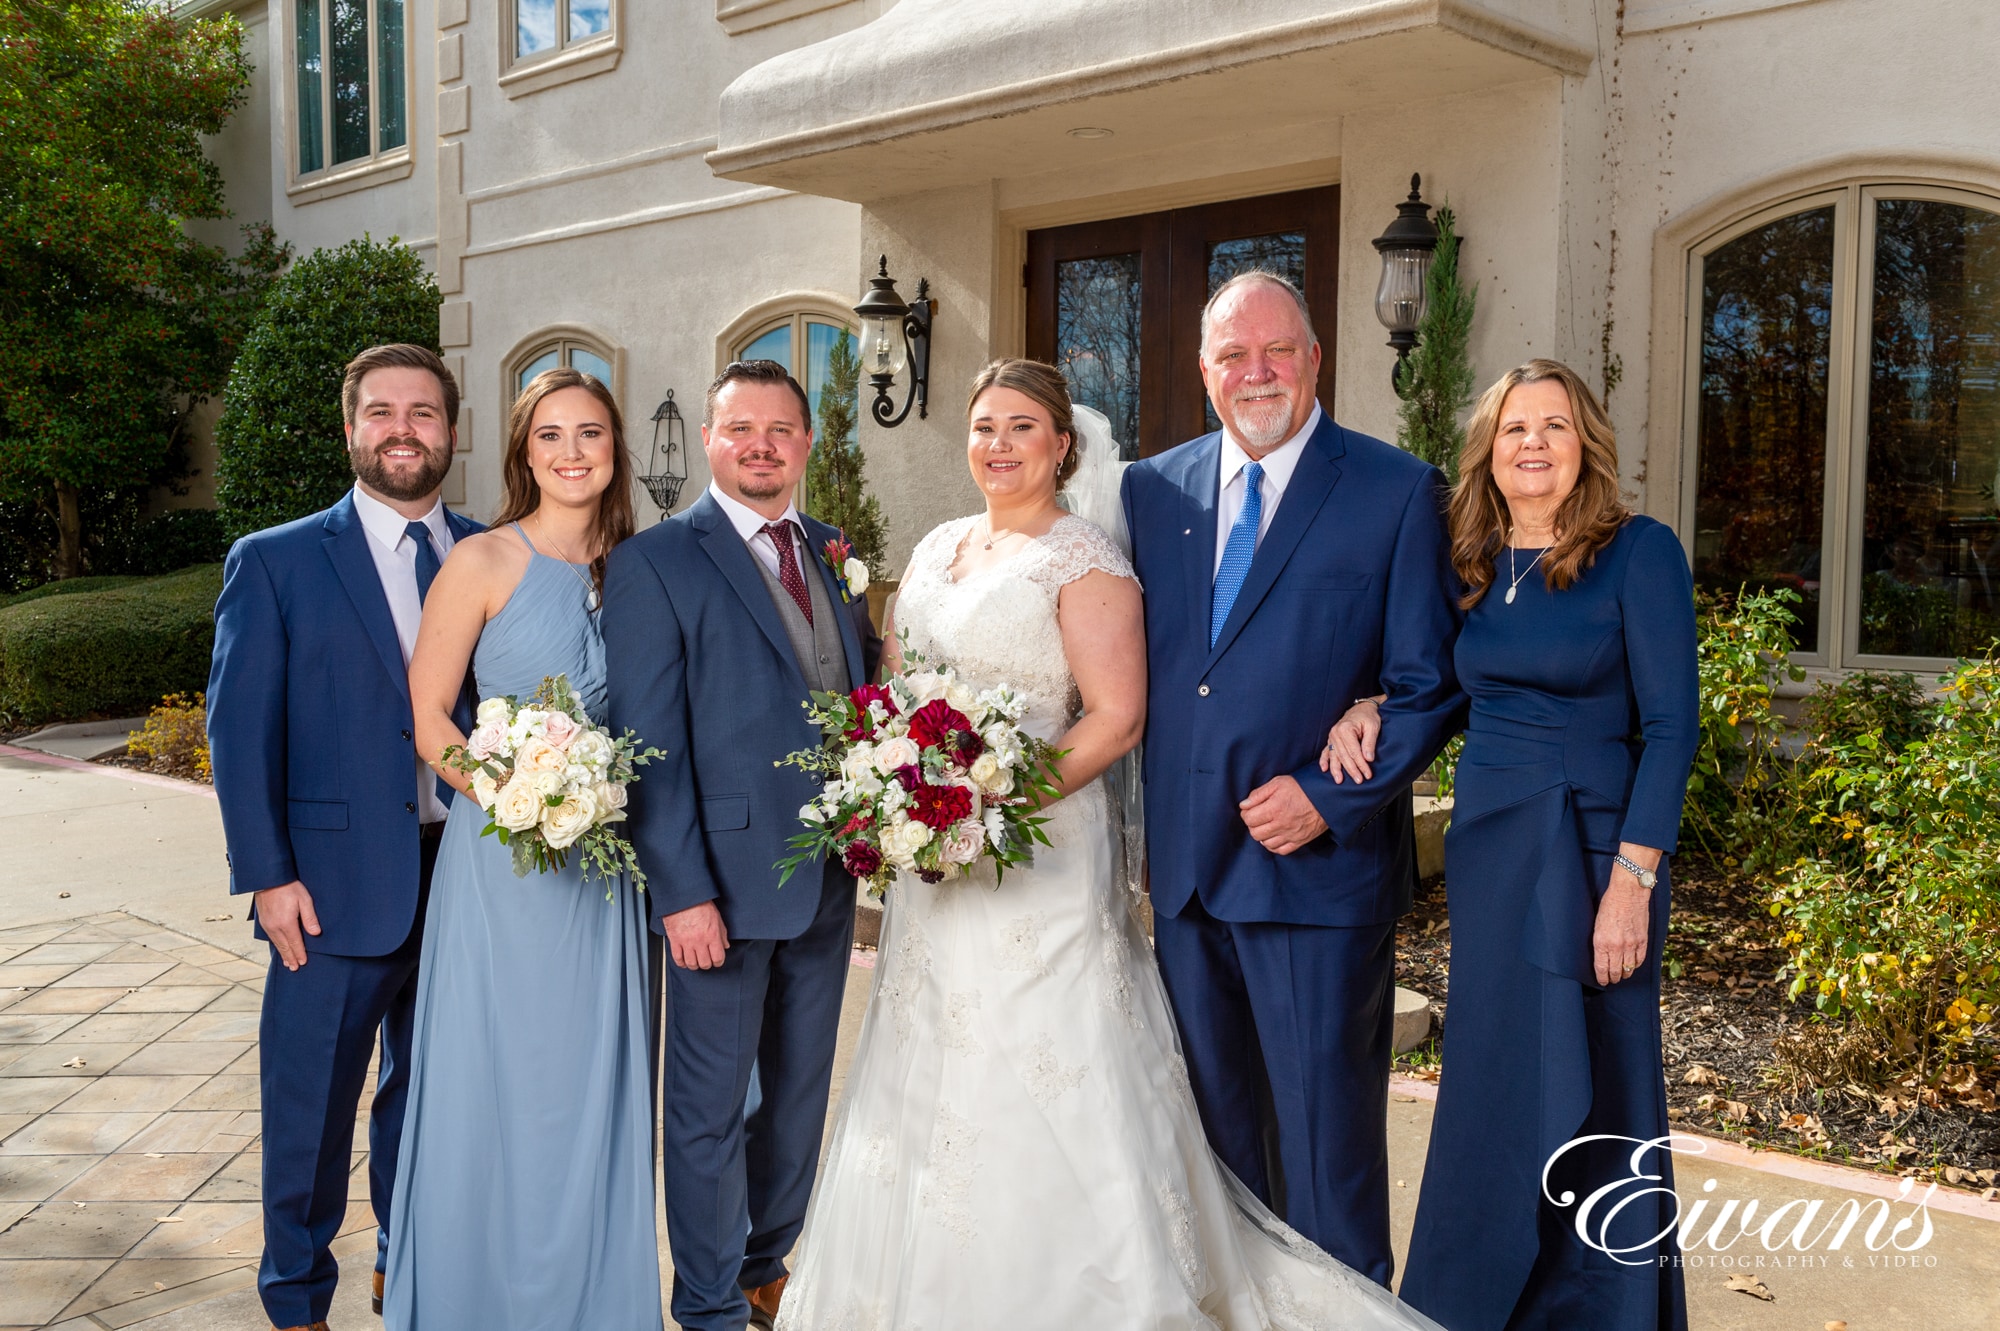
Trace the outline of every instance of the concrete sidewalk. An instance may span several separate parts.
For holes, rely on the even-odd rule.
[[[261,1158],[256,1109],[256,1017],[266,959],[226,893],[219,816],[212,794],[196,786],[0,752],[0,833],[14,852],[0,886],[0,1330],[266,1331],[253,1283],[261,1241],[257,1188]],[[1718,1252],[1700,1245],[1686,1274],[1692,1325],[1699,1331],[1819,1331],[1836,1321],[1855,1331],[1985,1331],[2000,1328],[2000,1207],[1958,1194],[1928,1209],[1934,1236],[1915,1252],[1867,1252],[1860,1228],[1824,1265],[1765,1252],[1753,1234]],[[1705,1200],[1710,1221],[1728,1198],[1767,1214],[1789,1202],[1872,1203],[1894,1180],[1713,1143],[1707,1158],[1676,1161],[1683,1206]],[[1393,1235],[1400,1262],[1413,1219],[1431,1118],[1433,1087],[1399,1081],[1390,1106]],[[336,1249],[343,1274],[332,1325],[349,1330],[377,1325],[366,1307],[374,1237],[366,1195],[365,1104],[356,1125],[350,1206]],[[845,1075],[873,971],[863,963],[851,968],[835,1082]],[[1774,1301],[1731,1291],[1729,1276],[1755,1274]]]

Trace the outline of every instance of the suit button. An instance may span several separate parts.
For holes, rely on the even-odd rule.
[[[413,737],[411,729],[404,729],[400,731],[402,739],[407,740],[411,740]]]
[[[824,665],[829,663],[830,658],[825,655],[821,655],[818,659],[820,664]]]
[[[406,812],[416,812],[416,806],[414,802],[406,802],[405,806]]]
[[[1210,695],[1210,687],[1206,684],[1201,684],[1198,689],[1199,696],[1206,697]]]

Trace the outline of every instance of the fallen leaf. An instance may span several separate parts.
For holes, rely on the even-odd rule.
[[[61,891],[57,894],[59,899],[66,899],[70,897],[71,893],[65,890],[66,891]]]
[[[1407,1183],[1403,1180],[1397,1180],[1396,1185],[1399,1188],[1405,1188]]]
[[[88,1066],[86,1061],[82,1056],[78,1056],[60,1065],[65,1068],[82,1068]]]
[[[1957,1166],[1947,1165],[1943,1170],[1944,1181],[1950,1185],[1957,1185],[1962,1183],[1967,1177],[1966,1171]]]
[[[223,914],[204,917],[204,922],[221,922],[233,920],[235,917],[229,914]]]
[[[1827,1321],[1824,1325],[1824,1331],[1848,1331],[1847,1324],[1844,1320]]]
[[[1718,983],[1721,978],[1719,972],[1712,970],[1705,970],[1698,973],[1695,977],[1697,981],[1703,984],[1712,985]]]
[[[155,1291],[163,1291],[166,1287],[163,1282],[156,1281],[152,1284]]]
[[[155,1222],[161,1224],[178,1223],[182,1223],[184,1218],[173,1216],[161,1216],[154,1218]]]
[[[1744,1293],[1763,1301],[1775,1301],[1775,1297],[1757,1277],[1747,1274],[1739,1273],[1728,1276],[1725,1281],[1725,1288],[1730,1291]]]
[[[1720,1073],[1705,1066],[1697,1064],[1689,1069],[1682,1079],[1684,1084],[1697,1085],[1721,1085],[1725,1080]]]
[[[163,1159],[164,1157],[163,1153],[153,1152],[146,1152],[145,1154],[147,1158],[158,1159]]]
[[[1982,1199],[1987,1202],[1994,1202],[2000,1199],[2000,1187],[1988,1187],[1982,1195]]]

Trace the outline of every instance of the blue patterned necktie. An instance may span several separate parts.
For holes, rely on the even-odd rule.
[[[441,566],[432,542],[431,533],[426,523],[420,520],[411,520],[406,527],[406,533],[414,542],[416,551],[415,566],[416,580],[420,607],[426,598],[431,585]]]
[[[1263,472],[1260,462],[1250,461],[1243,469],[1245,490],[1242,508],[1230,530],[1213,586],[1210,646],[1214,646],[1244,582],[1254,557],[1262,511],[1261,483]]]

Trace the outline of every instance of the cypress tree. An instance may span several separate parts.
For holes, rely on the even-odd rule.
[[[843,332],[829,351],[828,379],[818,404],[814,444],[806,472],[806,510],[812,516],[842,530],[856,557],[867,565],[872,579],[882,575],[886,530],[877,499],[866,493],[864,457],[856,439],[860,361],[850,334]]]
[[[1436,212],[1439,240],[1426,281],[1426,309],[1418,329],[1418,343],[1399,373],[1400,419],[1398,442],[1404,449],[1441,468],[1449,481],[1456,482],[1458,457],[1465,435],[1457,414],[1472,402],[1474,377],[1469,358],[1469,337],[1477,294],[1460,280],[1458,267],[1459,247],[1453,210],[1446,204]]]

